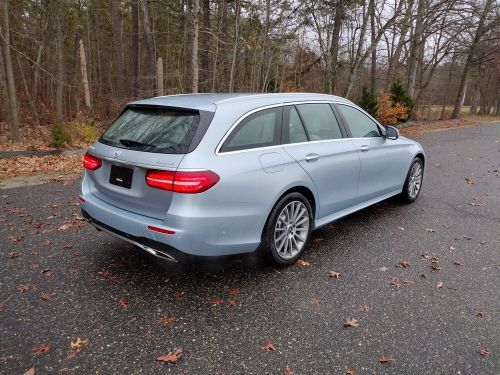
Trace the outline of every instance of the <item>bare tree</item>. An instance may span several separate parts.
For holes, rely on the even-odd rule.
[[[11,116],[11,122],[12,136],[15,141],[19,140],[19,124],[17,100],[16,87],[12,63],[10,40],[9,9],[8,11],[8,0],[1,0],[3,24],[2,37],[3,51],[2,51],[7,80],[8,94]]]

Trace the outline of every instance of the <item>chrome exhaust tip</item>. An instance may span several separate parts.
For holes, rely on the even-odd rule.
[[[166,252],[162,250],[155,249],[145,245],[126,237],[120,235],[97,224],[97,223],[90,219],[87,219],[88,222],[95,227],[98,231],[102,231],[107,233],[113,236],[121,239],[138,247],[152,255],[165,260],[173,262],[178,262],[176,259]]]

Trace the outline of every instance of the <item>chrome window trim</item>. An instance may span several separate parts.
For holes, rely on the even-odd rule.
[[[304,101],[300,101],[286,102],[263,106],[250,110],[238,118],[225,134],[217,146],[215,152],[216,156],[247,152],[251,151],[260,150],[272,149],[280,147],[284,147],[297,145],[308,144],[322,143],[336,141],[340,141],[358,139],[380,138],[383,136],[375,137],[362,137],[358,138],[350,137],[333,139],[292,143],[275,145],[271,146],[258,147],[241,150],[222,152],[220,151],[225,141],[236,127],[247,117],[255,113],[263,110],[291,105],[310,104],[340,104],[349,106],[361,111],[374,121],[377,126],[382,127],[375,119],[363,110],[352,104],[341,101],[323,100],[308,100]]]

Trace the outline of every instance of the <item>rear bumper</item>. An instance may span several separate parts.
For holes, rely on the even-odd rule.
[[[137,237],[121,231],[103,223],[90,216],[86,211],[82,209],[82,215],[86,220],[100,231],[103,231],[116,237],[135,245],[153,255],[166,260],[176,262],[179,260],[184,260],[185,254],[174,248],[163,243],[144,237]]]
[[[155,255],[167,258],[164,254],[154,254],[153,250],[165,253],[176,260],[184,255],[205,256],[218,256],[231,255],[252,252],[259,246],[262,228],[258,222],[265,221],[265,217],[258,219],[247,210],[241,210],[240,206],[229,207],[221,204],[214,204],[208,207],[190,202],[177,202],[175,206],[171,206],[164,220],[134,213],[106,202],[94,195],[83,180],[80,190],[80,197],[84,200],[79,204],[89,222],[95,226],[117,237],[134,244]],[[161,233],[148,229],[148,225],[174,232],[172,233]],[[261,211],[257,207],[253,207],[253,211]]]

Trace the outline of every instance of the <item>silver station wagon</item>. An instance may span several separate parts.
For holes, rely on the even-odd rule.
[[[90,147],[84,158],[85,171],[81,184],[79,200],[84,217],[97,228],[131,243],[154,255],[170,260],[176,260],[190,256],[219,256],[257,251],[279,265],[289,265],[296,260],[307,246],[312,230],[375,203],[396,195],[410,203],[417,198],[422,185],[425,160],[424,151],[418,142],[402,137],[394,127],[385,128],[365,112],[348,100],[330,95],[295,93],[291,94],[207,94],[164,96],[130,103],[97,142]]]

